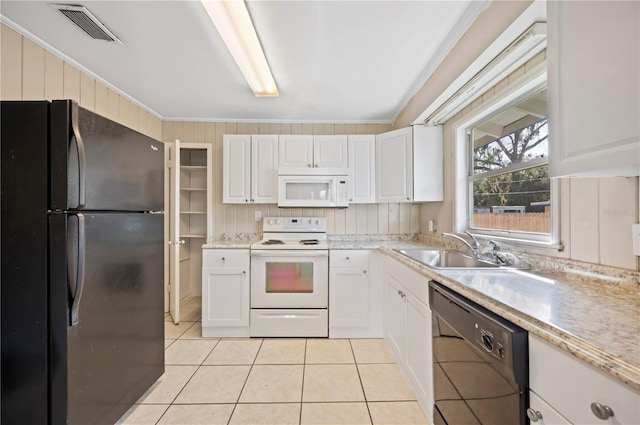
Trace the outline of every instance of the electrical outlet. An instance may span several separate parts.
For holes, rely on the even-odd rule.
[[[428,231],[433,232],[435,232],[437,228],[437,224],[435,220],[432,219],[428,221]]]
[[[633,252],[635,256],[640,256],[640,224],[633,224],[632,227]]]
[[[256,221],[260,221],[262,218],[262,212],[260,211],[255,211],[254,214],[254,220]]]

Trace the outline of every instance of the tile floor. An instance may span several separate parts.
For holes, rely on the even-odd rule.
[[[181,323],[176,326],[165,317],[165,373],[120,420],[117,424],[222,424],[226,425],[245,424],[277,425],[294,424],[387,424],[391,425],[428,424],[414,396],[389,352],[383,340],[363,339],[281,339],[201,338],[200,311],[200,298],[191,298],[181,305]]]

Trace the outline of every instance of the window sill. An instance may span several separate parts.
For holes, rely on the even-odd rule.
[[[497,242],[503,242],[508,245],[528,246],[533,247],[551,249],[558,250],[556,251],[560,252],[564,250],[564,246],[562,242],[538,241],[537,240],[525,239],[514,237],[510,237],[487,234],[478,232],[473,229],[469,229],[470,234],[471,233],[479,239],[494,240]]]

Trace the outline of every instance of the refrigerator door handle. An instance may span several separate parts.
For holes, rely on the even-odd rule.
[[[75,101],[71,103],[72,107],[71,119],[72,129],[77,146],[78,160],[78,170],[79,174],[78,187],[79,194],[78,207],[83,207],[86,202],[86,160],[84,144],[79,129],[79,117],[78,105]]]
[[[85,258],[86,258],[85,245],[86,240],[85,235],[85,225],[84,216],[81,212],[76,214],[78,221],[78,235],[77,242],[78,240],[77,253],[77,265],[75,281],[75,288],[73,300],[72,302],[70,316],[71,326],[77,325],[79,321],[79,316],[78,312],[84,286]]]

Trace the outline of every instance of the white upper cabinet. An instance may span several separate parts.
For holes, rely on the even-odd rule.
[[[345,135],[322,135],[313,137],[313,150],[314,154],[313,161],[314,167],[319,168],[348,168],[348,137]]]
[[[628,1],[587,2],[549,1],[547,5],[548,29],[548,80],[550,151],[549,163],[551,177],[572,176],[640,176],[640,2]]]
[[[412,165],[412,155],[413,151],[412,134],[412,127],[401,129],[377,135],[376,140],[377,175],[376,184],[378,194],[377,199],[379,203],[402,202],[407,202],[411,201],[413,192]]]
[[[341,135],[319,136],[303,135],[280,135],[279,140],[279,167],[299,168],[304,167],[327,168],[348,168],[347,154],[348,152],[347,145],[347,135]]]
[[[245,203],[249,201],[251,188],[250,187],[251,182],[250,178],[251,174],[251,135],[223,135],[223,203]]]
[[[277,190],[278,184],[277,175],[278,153],[279,144],[277,135],[251,135],[251,202],[260,203],[277,203]]]
[[[277,203],[277,172],[278,150],[278,135],[223,135],[223,203]]]
[[[443,132],[441,127],[412,126],[376,135],[376,180],[377,202],[381,203],[443,201]]]
[[[349,203],[376,203],[375,192],[375,135],[348,135],[348,166],[351,179],[349,189]]]
[[[309,135],[279,135],[279,156],[278,167],[293,167],[297,168],[302,167],[313,167],[313,136]]]

